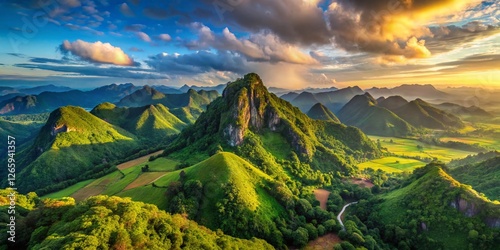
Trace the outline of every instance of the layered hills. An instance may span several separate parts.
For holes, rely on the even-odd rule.
[[[152,104],[141,107],[117,107],[116,105],[109,103],[102,103],[94,108],[90,113],[110,123],[121,127],[138,136],[149,139],[163,137],[170,135],[178,134],[187,124],[171,113],[168,108],[161,104]]]
[[[19,190],[26,191],[40,190],[51,185],[66,182],[80,178],[84,175],[90,175],[106,169],[107,163],[126,156],[138,148],[137,137],[131,133],[115,125],[109,124],[79,107],[68,106],[57,109],[51,113],[47,122],[41,129],[32,146],[23,151],[23,158],[17,169],[19,174]]]
[[[305,91],[300,93],[291,92],[282,96],[282,98],[299,108],[302,112],[306,112],[313,106],[317,103],[320,103],[329,108],[334,113],[338,111],[345,104],[355,96],[362,94],[365,92],[357,86],[354,87],[349,87],[332,91],[320,92],[314,93]]]
[[[450,169],[450,174],[456,179],[462,183],[470,185],[479,192],[484,193],[487,197],[491,199],[500,201],[500,156],[495,152],[496,156],[490,159],[476,163],[470,163]]]
[[[315,168],[325,170],[335,170],[348,171],[348,160],[345,155],[351,155],[353,159],[369,155],[374,156],[380,153],[374,144],[358,129],[333,122],[314,120],[304,114],[287,102],[268,92],[257,74],[248,74],[243,78],[227,85],[221,98],[216,99],[198,119],[194,125],[186,128],[171,147],[167,149],[167,153],[172,153],[180,150],[184,152],[208,152],[219,146],[230,149],[234,147],[254,151],[266,148],[273,154],[273,148],[281,150],[292,149],[288,152],[279,152],[275,154],[289,158],[292,152]],[[268,156],[247,152],[239,155],[252,161],[262,163],[262,159],[268,159]],[[265,145],[270,136],[274,141],[285,145],[275,147],[270,147]],[[321,164],[321,162],[328,159],[329,165]]]
[[[411,125],[386,108],[379,106],[377,102],[369,93],[364,93],[366,94],[356,96],[347,103],[337,114],[340,120],[345,124],[357,127],[369,134],[387,136],[404,136],[410,134],[414,129]]]

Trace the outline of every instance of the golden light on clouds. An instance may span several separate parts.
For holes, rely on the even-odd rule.
[[[81,40],[77,40],[73,42],[70,42],[66,39],[59,48],[64,52],[69,52],[74,55],[81,58],[81,59],[93,62],[111,64],[129,66],[134,64],[134,62],[121,48],[112,46],[110,43],[103,43],[99,41],[92,43],[86,42]]]

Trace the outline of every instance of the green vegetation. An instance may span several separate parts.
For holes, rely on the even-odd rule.
[[[60,190],[74,184],[78,181],[86,180],[92,178],[97,174],[104,175],[110,168],[110,163],[138,151],[139,146],[134,135],[116,126],[110,124],[94,116],[81,108],[69,106],[60,108],[52,112],[47,122],[42,128],[32,146],[21,153],[23,157],[21,162],[17,164],[17,170],[19,174],[19,190],[24,191],[32,191],[36,190],[42,194],[55,190]]]
[[[416,129],[392,112],[385,108],[377,106],[377,101],[368,93],[365,94],[356,96],[343,107],[337,114],[339,118],[343,123],[360,128],[364,132],[369,134],[385,136],[405,136],[411,134]]]
[[[90,179],[88,180],[82,181],[75,184],[59,191],[49,194],[43,196],[40,198],[51,198],[55,199],[57,198],[68,197],[70,196],[74,193],[83,188],[94,181],[94,179]]]
[[[500,201],[500,156],[495,157],[479,163],[466,164],[452,169],[450,170],[450,174],[456,179],[462,183],[470,185],[476,190],[485,194],[489,199]]]
[[[399,138],[393,137],[388,137],[370,136],[371,139],[375,141],[380,141],[381,147],[385,149],[390,153],[398,157],[411,158],[422,161],[429,162],[433,160],[438,160],[444,162],[449,162],[454,159],[457,159],[465,157],[469,155],[474,154],[474,152],[460,150],[448,148],[432,145],[412,139]]]
[[[169,111],[170,110],[161,104],[142,106],[144,107],[130,108],[121,108],[109,103],[104,103],[95,107],[91,112],[91,113],[104,120],[112,124],[119,126],[136,135],[148,140],[155,140],[157,141],[168,136],[177,134],[187,125]]]
[[[8,246],[17,249],[105,249],[109,248],[120,249],[226,249],[230,248],[241,249],[270,249],[274,248],[264,241],[256,239],[244,240],[228,236],[219,231],[216,233],[193,222],[180,215],[171,215],[159,210],[156,206],[132,201],[128,198],[97,196],[76,204],[73,199],[59,200],[46,199],[39,201],[37,208],[30,207],[30,211],[26,216],[26,220],[21,220],[17,226],[19,234],[15,243]]]
[[[340,123],[340,120],[326,107],[320,103],[318,103],[311,107],[311,108],[307,113],[308,116],[313,119],[331,121],[335,122]]]
[[[395,172],[412,171],[417,168],[427,165],[423,162],[418,160],[398,157],[384,157],[382,158],[373,160],[359,164],[358,163],[358,168],[361,170],[368,168],[374,169],[375,170],[380,169],[386,172],[391,173]]]
[[[406,186],[382,195],[380,200],[374,199],[371,204],[359,208],[360,210],[369,209],[376,211],[361,219],[370,223],[380,229],[381,235],[384,240],[393,244],[400,249],[408,249],[412,246],[428,249],[467,249],[471,248],[478,249],[490,249],[499,243],[499,231],[490,229],[486,224],[490,222],[490,218],[500,218],[500,203],[493,203],[480,195],[468,186],[461,184],[448,175],[440,165],[430,164],[423,168],[416,169],[411,178],[406,181]],[[468,237],[472,230],[477,231],[480,237]]]

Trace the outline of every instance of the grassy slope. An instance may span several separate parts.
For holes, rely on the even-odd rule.
[[[204,185],[205,194],[202,203],[201,223],[211,227],[216,227],[217,222],[213,220],[217,202],[224,198],[221,186],[229,182],[235,183],[240,197],[245,202],[245,206],[253,211],[257,211],[259,215],[271,218],[285,212],[282,206],[277,203],[269,194],[258,185],[265,184],[272,179],[255,167],[235,154],[224,152],[215,155],[193,166],[183,169],[186,174],[186,179],[200,180]],[[118,193],[119,196],[130,196],[132,199],[152,203],[162,207],[166,207],[164,195],[166,188],[153,187],[149,185]],[[181,169],[167,174],[154,183],[160,187],[165,187],[172,182],[178,181]]]
[[[485,194],[489,198],[493,200],[500,200],[500,157],[496,157],[476,164],[469,164],[455,168],[450,170],[450,174],[456,179],[461,182],[472,186],[476,190]]]
[[[141,107],[129,108],[121,108],[109,103],[104,103],[95,107],[91,112],[93,114],[107,121],[112,124],[119,126],[139,136],[151,139],[152,138],[167,136],[179,133],[187,124],[171,113],[168,108],[161,104],[149,105]]]
[[[425,222],[429,230],[422,233],[437,241],[444,243],[446,249],[464,249],[468,245],[467,240],[469,230],[466,224],[470,222],[477,223],[481,223],[478,216],[485,218],[489,216],[500,216],[500,203],[494,203],[482,197],[468,186],[461,184],[450,176],[439,166],[429,165],[419,170],[421,176],[405,187],[398,189],[382,195],[383,203],[376,209],[383,224],[389,224],[398,225],[403,223],[407,224],[410,220],[415,219],[420,222]],[[479,215],[471,218],[466,217],[449,204],[455,202],[458,197],[474,204],[476,207],[482,210]],[[419,222],[416,227],[420,227]]]
[[[79,177],[87,172],[92,172],[94,167],[105,162],[111,162],[121,157],[125,156],[138,147],[135,136],[124,130],[108,123],[89,113],[82,108],[69,106],[60,108],[51,113],[49,119],[40,132],[32,147],[28,151],[25,155],[26,161],[33,160],[20,173],[20,185],[25,190],[36,190],[51,184],[69,180]],[[55,127],[67,127],[67,132],[61,131],[54,136],[51,130]],[[39,156],[40,151],[44,152]]]

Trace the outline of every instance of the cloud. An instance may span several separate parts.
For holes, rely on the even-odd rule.
[[[224,10],[224,6],[218,6],[219,12],[214,14],[215,21],[218,21],[225,25],[234,24],[256,33],[267,30],[275,34],[283,40],[290,43],[303,45],[320,44],[329,44],[332,36],[323,17],[323,9],[317,6],[318,1],[290,0],[285,1],[269,0],[253,0],[251,1],[234,1],[236,5],[230,6],[230,11],[220,12]],[[211,8],[210,10],[214,9],[213,1],[205,0]]]
[[[122,3],[120,6],[120,11],[124,16],[129,17],[134,17],[135,15],[133,11],[131,9],[127,4],[128,3]]]
[[[250,35],[250,38],[239,38],[226,27],[221,34],[216,34],[208,27],[200,23],[194,23],[190,26],[198,32],[198,39],[196,40],[185,42],[185,46],[191,49],[203,49],[214,48],[220,50],[227,50],[238,53],[246,57],[250,61],[265,61],[275,63],[280,62],[284,62],[296,64],[313,64],[318,62],[309,55],[304,53],[297,47],[282,41],[279,37],[269,32],[265,33],[264,32]]]
[[[143,14],[148,17],[154,19],[160,20],[165,19],[169,17],[169,11],[159,7],[147,7],[143,10]]]
[[[14,64],[15,67],[30,69],[38,69],[54,71],[59,72],[70,73],[74,73],[78,75],[87,76],[95,76],[114,77],[119,78],[142,79],[168,79],[169,77],[150,70],[137,68],[133,67],[106,67],[106,68],[89,65],[85,66],[54,65],[44,64],[36,64],[22,63],[20,64]]]
[[[140,32],[136,32],[136,36],[140,39],[145,42],[151,42],[151,39],[148,34],[147,34],[143,32],[139,31]]]
[[[215,71],[220,71],[233,72],[242,74],[246,72],[246,63],[244,58],[234,53],[226,51],[218,51],[216,54],[208,51],[197,51],[199,52],[184,55],[163,53],[152,56],[147,60],[145,61],[149,66],[158,71],[163,73],[185,75],[197,74]]]
[[[123,28],[127,31],[130,31],[135,32],[143,30],[145,27],[146,29],[146,25],[140,24],[130,24],[132,25],[128,25]]]
[[[480,39],[494,35],[500,33],[500,26],[494,26],[475,21],[474,22],[470,22],[461,26],[452,25],[444,26],[438,26],[430,27],[430,31],[432,32],[432,36],[426,38],[426,46],[429,50],[434,52],[436,54],[445,52],[450,51],[463,44],[469,43],[474,41]]]
[[[65,54],[70,53],[73,55],[78,57],[83,60],[96,63],[110,64],[121,65],[134,65],[136,64],[128,55],[123,52],[121,48],[112,46],[110,43],[103,43],[99,41],[92,43],[86,42],[81,40],[77,40],[73,42],[68,42],[70,41],[66,40],[59,46],[60,51]]]
[[[160,34],[158,37],[159,40],[166,42],[171,41],[172,38],[171,37],[169,34]]]
[[[142,52],[145,50],[136,47],[132,47],[128,50],[135,52]]]

